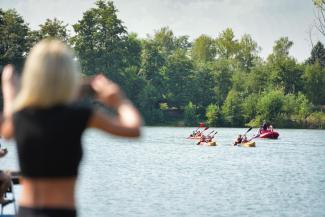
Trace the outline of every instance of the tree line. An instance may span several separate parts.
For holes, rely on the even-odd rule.
[[[239,127],[248,126],[257,126],[264,120],[271,121],[275,127],[310,128],[325,128],[325,115],[323,111],[325,103],[325,47],[320,41],[315,44],[308,59],[301,63],[296,60],[289,52],[294,43],[286,37],[282,37],[275,41],[272,52],[265,60],[259,56],[261,48],[248,33],[237,38],[232,29],[228,28],[221,32],[216,38],[206,35],[202,35],[191,41],[188,36],[177,36],[167,27],[161,28],[146,38],[139,38],[136,33],[129,33],[123,23],[117,16],[117,10],[112,1],[104,0],[98,0],[93,7],[84,12],[82,17],[76,24],[72,25],[73,33],[69,32],[69,25],[57,19],[48,19],[40,25],[38,30],[32,30],[22,17],[14,10],[6,10],[0,9],[0,67],[12,62],[20,71],[29,51],[34,44],[45,38],[57,38],[66,42],[74,50],[79,61],[84,75],[90,76],[101,71],[120,85],[142,113],[147,125],[179,125],[194,126],[201,121],[205,121],[211,126]]]

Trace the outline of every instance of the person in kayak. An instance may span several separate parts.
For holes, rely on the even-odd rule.
[[[245,133],[242,137],[242,139],[241,143],[245,143],[250,141],[248,140],[247,137]]]
[[[262,130],[266,131],[268,127],[268,125],[266,121],[267,120],[263,120],[263,122],[261,126],[260,127],[260,132]]]
[[[234,146],[236,146],[240,144],[241,142],[242,144],[243,138],[241,134],[240,133],[234,143]]]
[[[206,136],[202,134],[202,135],[198,143],[196,144],[199,145],[204,142],[206,142],[207,138]]]

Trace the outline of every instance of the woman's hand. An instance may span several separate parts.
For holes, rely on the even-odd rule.
[[[2,73],[2,88],[3,98],[4,102],[3,117],[1,121],[1,136],[7,139],[12,138],[13,134],[13,128],[12,119],[14,100],[15,96],[14,77],[14,67],[11,65],[6,65]]]
[[[14,100],[15,96],[14,77],[14,67],[11,65],[6,65],[3,70],[2,75],[2,90],[4,102],[4,117],[7,117],[12,115],[13,109]]]
[[[94,77],[90,83],[91,86],[96,93],[98,99],[106,104],[111,107],[116,108],[120,105],[125,98],[123,93],[118,85],[101,74],[99,74]]]

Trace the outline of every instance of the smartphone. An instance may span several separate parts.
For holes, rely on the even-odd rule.
[[[92,87],[90,83],[91,83],[92,77],[88,78],[82,78],[80,90],[79,94],[79,98],[94,98],[96,96],[96,92],[95,91]]]

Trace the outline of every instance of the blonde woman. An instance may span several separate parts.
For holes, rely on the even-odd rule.
[[[102,75],[97,75],[90,83],[99,101],[116,110],[117,116],[112,117],[101,111],[88,106],[81,106],[76,100],[80,87],[79,68],[71,51],[62,42],[55,40],[44,40],[37,44],[31,51],[26,61],[22,75],[20,89],[14,100],[13,73],[13,68],[9,66],[5,67],[2,77],[4,100],[4,119],[1,131],[3,137],[8,138],[14,137],[16,141],[20,168],[22,176],[21,180],[22,190],[19,206],[18,217],[40,216],[45,217],[71,217],[76,216],[75,201],[75,187],[79,164],[82,157],[81,138],[83,131],[87,128],[97,128],[111,134],[128,137],[138,137],[140,134],[141,118],[137,110],[123,94],[118,86]],[[64,150],[58,156],[56,150]]]

